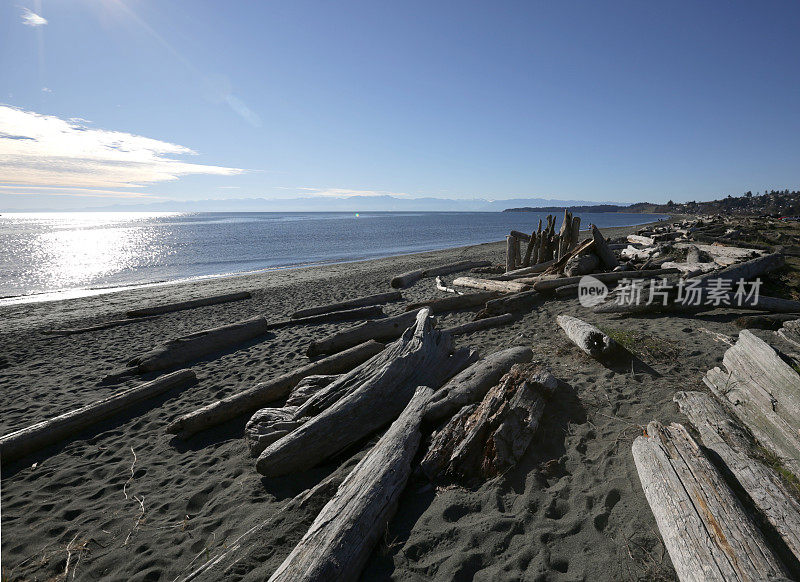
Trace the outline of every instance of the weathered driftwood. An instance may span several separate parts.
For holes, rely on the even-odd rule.
[[[435,422],[451,416],[462,407],[482,400],[489,389],[498,384],[501,378],[514,364],[530,362],[533,354],[530,348],[524,347],[512,347],[494,353],[476,362],[452,378],[436,392],[428,405],[425,415],[425,422]]]
[[[334,355],[306,365],[270,380],[256,384],[253,388],[234,394],[179,417],[167,426],[166,431],[185,439],[198,432],[258,409],[273,401],[284,397],[304,378],[312,375],[341,373],[348,371],[373,357],[384,349],[383,345],[374,341],[369,341]]]
[[[779,253],[773,253],[756,258],[724,269],[716,273],[708,274],[698,278],[703,282],[707,282],[712,279],[719,279],[730,281],[734,284],[741,279],[746,280],[753,279],[778,269],[785,265],[785,256]]]
[[[423,385],[435,388],[478,358],[468,350],[459,350],[452,355],[452,336],[434,329],[429,309],[422,309],[417,316],[416,323],[405,331],[400,339],[391,344],[381,353],[336,381],[310,399],[297,410],[296,418],[312,416],[299,427],[266,448],[256,463],[257,471],[266,476],[278,476],[308,469],[394,420],[408,403],[416,386]]]
[[[670,298],[666,306],[660,301],[655,301],[649,304],[645,301],[638,303],[624,303],[620,304],[610,298],[604,303],[593,308],[598,313],[640,314],[664,311],[669,312],[687,312],[711,310],[719,307],[733,309],[764,311],[776,313],[789,313],[800,312],[800,301],[789,300],[762,295],[755,297],[737,297],[735,293],[719,294],[719,302],[709,300],[709,287],[700,288],[699,302],[680,303]],[[648,295],[646,288],[642,294],[643,299]]]
[[[505,313],[530,309],[542,301],[542,294],[535,291],[524,291],[524,292],[507,295],[499,298],[487,301],[484,309],[476,315],[477,319]]]
[[[557,261],[554,259],[549,261],[543,262],[535,265],[514,270],[506,273],[496,278],[496,280],[503,281],[513,280],[522,277],[542,272],[554,264]]]
[[[413,271],[402,274],[395,277],[390,281],[393,288],[403,288],[411,285],[422,278],[449,274],[460,271],[468,270],[472,268],[491,265],[490,261],[465,260],[458,262]]]
[[[506,272],[513,271],[516,267],[515,244],[515,240],[516,240],[514,236],[508,235],[510,236],[506,236]]]
[[[415,322],[417,314],[413,312],[408,312],[403,314],[387,318],[363,323],[332,334],[320,340],[312,341],[307,350],[307,355],[311,357],[322,354],[334,353],[362,343],[369,340],[382,341],[389,341],[400,337],[407,328]]]
[[[513,281],[502,281],[469,277],[460,277],[453,280],[453,285],[471,288],[508,293],[512,293],[524,291],[530,289],[530,285]]]
[[[765,251],[759,249],[749,248],[742,248],[730,246],[708,245],[693,243],[675,243],[673,247],[681,249],[688,249],[695,248],[698,253],[705,253],[713,257],[721,257],[732,258],[741,261],[764,255]]]
[[[100,400],[50,419],[29,426],[0,437],[0,462],[4,463],[13,461],[47,446],[63,440],[99,422],[128,409],[139,402],[155,397],[175,388],[184,387],[196,381],[195,373],[190,370],[179,370],[140,385],[121,391]]]
[[[169,341],[154,349],[130,360],[126,365],[140,374],[174,368],[213,353],[218,352],[262,336],[269,331],[270,325],[264,317],[256,317],[250,319],[202,331]]]
[[[402,295],[400,291],[391,291],[357,298],[336,303],[327,304],[311,308],[304,309],[294,312],[291,316],[292,319],[296,319],[358,307],[373,305],[378,305],[394,301],[402,300]]]
[[[671,268],[678,269],[684,276],[691,277],[714,271],[720,268],[719,264],[712,262],[682,262],[667,261],[661,264],[662,268]]]
[[[696,443],[681,425],[676,424],[666,427],[652,421],[647,428],[647,435],[636,438],[632,446],[633,456],[644,491],[679,579],[683,581],[749,581],[779,579],[788,575],[782,564],[769,547],[761,533],[717,470],[703,454]]]
[[[763,446],[777,454],[786,467],[796,475],[800,475],[800,387],[800,375],[788,364],[765,342],[747,330],[741,330],[737,344],[727,350],[723,358],[724,371],[718,367],[709,370],[703,380],[720,400],[730,402],[737,415]]]
[[[581,255],[571,257],[564,266],[564,274],[568,277],[585,275],[596,271],[600,265],[600,260],[596,254],[592,253]]]
[[[380,305],[373,305],[353,308],[314,315],[301,318],[281,320],[269,323],[268,329],[276,329],[290,326],[342,321],[379,318],[385,315]]]
[[[633,279],[652,278],[670,274],[677,273],[678,269],[651,269],[653,270],[631,271],[618,271],[607,273],[596,273],[591,276],[605,283],[617,282],[623,279]],[[536,281],[533,284],[535,290],[541,293],[546,293],[554,290],[561,286],[574,284],[580,282],[581,277],[565,277],[554,279],[544,279]]]
[[[557,386],[557,380],[547,371],[534,364],[515,364],[496,386],[490,389],[479,404],[466,407],[434,435],[427,453],[421,462],[422,471],[433,481],[441,477],[459,479],[488,478],[501,473],[514,466],[526,451],[535,433],[545,405],[545,400]]]
[[[306,402],[312,396],[330,384],[341,376],[341,374],[320,374],[308,376],[302,379],[291,391],[285,402],[285,406],[298,406]]]
[[[546,270],[543,273],[557,273],[561,272],[564,266],[572,257],[593,251],[595,243],[593,239],[589,238],[562,256]],[[521,282],[528,282],[524,279],[517,279]]]
[[[640,244],[646,246],[652,246],[656,243],[652,237],[631,234],[627,236],[627,240],[632,243],[636,244]]]
[[[566,285],[556,288],[554,292],[557,297],[562,298],[570,298],[577,297],[579,292],[579,283],[574,284]]]
[[[656,247],[647,247],[639,249],[630,245],[620,251],[620,257],[623,259],[636,261],[647,260],[657,251]]]
[[[618,266],[619,264],[618,260],[600,231],[595,225],[592,225],[591,233],[594,241],[594,247],[595,253],[599,258],[603,265],[608,269],[612,269]]]
[[[447,286],[445,281],[441,277],[437,276],[435,279],[436,288],[441,291],[452,293],[457,295],[461,295],[464,293],[453,288]]]
[[[495,291],[482,292],[472,293],[456,296],[440,298],[433,298],[423,301],[410,304],[405,307],[406,311],[417,311],[421,308],[426,307],[430,308],[433,314],[477,307],[484,304],[491,299],[497,298],[500,294]]]
[[[778,330],[777,334],[785,340],[797,348],[800,348],[800,326],[797,319],[793,319],[784,322],[782,327]]]
[[[44,334],[51,335],[60,335],[64,336],[96,331],[147,321],[153,318],[149,317],[140,317],[138,318],[134,318],[118,320],[114,320],[90,326],[78,328],[71,328],[47,330],[43,331]]]
[[[399,498],[411,472],[411,462],[420,444],[422,416],[433,390],[423,386],[418,388],[398,418],[343,482],[333,498],[322,510],[304,537],[270,578],[270,582],[283,582],[338,580],[357,580],[374,546],[385,532],[388,523],[396,510]]]
[[[743,316],[734,320],[733,324],[740,329],[763,329],[776,331],[780,329],[786,322],[800,319],[800,312],[793,314],[780,314],[758,315]]]
[[[740,426],[714,398],[707,394],[699,392],[678,392],[674,398],[681,412],[685,414],[698,432],[704,446],[715,452],[743,488],[754,505],[772,526],[795,557],[800,561],[800,505],[792,492],[788,490],[783,481],[775,472],[757,458],[763,456],[750,434]]]
[[[242,300],[251,298],[250,292],[239,292],[186,301],[139,309],[131,310],[125,314],[129,317],[142,317],[162,314],[190,309],[200,307]]]
[[[586,322],[574,317],[566,315],[557,315],[557,322],[569,339],[588,355],[599,360],[606,360],[618,355],[621,351],[621,346],[606,334],[594,326]]]
[[[506,313],[497,316],[479,319],[446,328],[443,331],[452,335],[462,335],[489,328],[508,324],[516,318],[510,313]]]

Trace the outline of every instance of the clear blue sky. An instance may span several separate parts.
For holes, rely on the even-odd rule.
[[[374,2],[234,2],[143,0],[9,0],[0,7],[0,206],[62,206],[176,199],[304,196],[380,192],[453,198],[536,197],[626,202],[706,199],[730,193],[800,186],[800,2]]]

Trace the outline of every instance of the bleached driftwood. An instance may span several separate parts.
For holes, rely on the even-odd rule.
[[[384,345],[374,341],[368,341],[334,355],[309,364],[267,381],[258,383],[254,387],[214,402],[177,418],[167,426],[166,432],[176,434],[181,438],[185,439],[198,432],[258,409],[273,401],[283,397],[304,378],[312,375],[341,373],[348,371],[373,357],[384,349]]]
[[[479,319],[446,328],[443,331],[452,335],[462,335],[489,328],[504,325],[511,322],[516,318],[510,313],[506,313],[497,316]]]
[[[712,245],[707,245],[695,243],[679,243],[674,244],[675,248],[682,249],[694,247],[701,253],[706,253],[715,258],[723,257],[742,261],[766,254],[766,252],[760,249],[750,248],[743,248],[730,246]]]
[[[319,340],[312,341],[307,350],[307,355],[311,357],[322,354],[329,354],[343,350],[370,340],[381,341],[389,341],[400,337],[407,327],[415,322],[417,314],[413,312],[408,312],[403,314],[378,320],[366,322],[332,334]]]
[[[394,301],[402,300],[402,295],[400,291],[391,291],[357,298],[300,310],[295,312],[291,316],[292,319],[296,319],[337,311],[358,307],[373,305],[377,305]]]
[[[514,271],[516,267],[516,263],[515,248],[516,240],[514,236],[508,235],[510,236],[506,236],[506,272]]]
[[[788,490],[783,481],[775,472],[757,459],[762,456],[750,434],[731,417],[722,405],[709,395],[701,392],[678,392],[674,398],[681,412],[685,414],[698,432],[704,446],[717,454],[745,491],[755,506],[773,527],[796,558],[800,559],[800,505],[792,492]]]
[[[499,292],[490,291],[465,294],[457,296],[440,298],[435,298],[410,304],[406,306],[406,311],[417,311],[421,308],[426,307],[430,308],[433,314],[472,308],[482,305],[488,301],[499,296]]]
[[[606,360],[617,355],[621,352],[621,346],[606,334],[594,326],[586,322],[574,317],[566,315],[557,315],[557,322],[569,339],[588,355],[599,360]]]
[[[341,374],[320,374],[308,376],[302,379],[291,391],[285,402],[285,406],[298,406],[304,403],[312,396],[330,384],[341,376]]]
[[[716,367],[708,371],[703,379],[706,384],[720,400],[730,402],[736,414],[763,446],[775,453],[794,474],[800,477],[800,376],[790,365],[783,361],[771,347],[748,330],[741,330],[736,344],[725,352],[723,363],[726,370]]]
[[[124,390],[95,402],[55,417],[18,430],[0,437],[0,462],[4,463],[13,461],[47,446],[63,440],[97,423],[121,412],[144,400],[152,398],[173,389],[186,386],[196,381],[196,375],[189,369],[176,371],[140,385]]]
[[[436,392],[428,405],[425,415],[426,422],[435,422],[448,417],[464,406],[480,401],[491,387],[497,385],[501,378],[514,364],[530,362],[533,355],[531,349],[526,347],[513,347],[495,352],[476,362],[452,378]]]
[[[506,273],[496,278],[496,280],[504,281],[511,280],[542,272],[554,264],[557,261],[554,259],[549,261],[543,262],[535,265],[514,270]]]
[[[422,278],[449,274],[460,271],[468,270],[472,268],[492,265],[490,261],[465,260],[458,262],[413,271],[402,274],[395,277],[390,281],[393,288],[403,288],[411,285]]]
[[[647,246],[652,246],[655,244],[655,240],[651,237],[631,234],[627,236],[627,240],[632,243]]]
[[[515,281],[502,281],[469,277],[460,277],[453,280],[453,285],[471,288],[508,293],[512,293],[524,291],[530,289],[529,285]]]
[[[678,577],[682,581],[748,581],[780,579],[788,574],[719,472],[702,453],[697,444],[680,424],[673,424],[667,427],[652,421],[647,428],[647,435],[635,438],[632,448],[634,461],[646,496]]]
[[[490,389],[479,404],[465,407],[433,436],[430,446],[420,465],[424,473],[432,480],[444,477],[460,479],[485,478],[497,475],[514,466],[526,451],[537,429],[547,398],[557,386],[557,380],[547,371],[534,364],[515,364],[496,386]]]
[[[562,271],[565,264],[573,257],[593,251],[595,244],[593,239],[589,238],[563,255],[544,272],[545,273],[558,273]],[[528,282],[524,279],[518,279],[519,282]]]
[[[335,495],[321,511],[303,538],[270,578],[270,582],[292,582],[332,580],[357,580],[374,546],[385,532],[388,523],[394,513],[411,471],[411,462],[420,444],[422,415],[433,390],[421,385],[416,391],[399,417],[342,483]]]
[[[129,317],[142,317],[162,314],[190,309],[200,307],[242,300],[251,298],[251,292],[240,292],[238,293],[226,294],[198,299],[168,304],[146,308],[131,310],[125,314]]]
[[[685,276],[694,276],[714,271],[720,268],[719,264],[712,262],[678,262],[668,261],[661,264],[662,268],[672,268],[677,269]]]
[[[429,309],[422,309],[417,316],[416,323],[405,331],[400,339],[391,344],[381,353],[331,384],[299,407],[294,419],[309,418],[299,427],[266,448],[259,457],[255,467],[262,474],[269,477],[283,475],[308,469],[394,420],[408,403],[416,386],[423,385],[435,388],[478,358],[474,353],[464,349],[453,352],[451,336],[434,329]]]
[[[797,348],[800,348],[800,322],[796,319],[791,319],[793,320],[784,321],[782,327],[777,332],[778,335]]]
[[[477,318],[488,317],[499,314],[529,309],[541,302],[542,298],[541,294],[535,291],[524,291],[524,292],[512,294],[490,300],[486,302],[485,309],[478,313]]]
[[[712,273],[704,275],[698,278],[701,282],[706,283],[710,280],[715,279],[720,279],[731,282],[734,286],[738,280],[749,280],[771,272],[777,270],[785,265],[785,258],[783,254],[777,253],[772,253],[726,268],[716,273]]]
[[[70,328],[46,330],[42,333],[49,335],[62,335],[60,336],[72,335],[102,330],[150,320],[152,317],[140,317],[136,318],[132,318],[119,320],[113,320],[90,326],[78,328]]]
[[[606,273],[597,273],[591,275],[602,282],[607,283],[617,282],[623,279],[631,279],[654,278],[679,272],[678,269],[656,269],[637,271],[618,271]],[[544,279],[536,281],[533,284],[535,290],[541,293],[546,293],[554,290],[561,286],[579,283],[582,277],[576,276],[574,277],[565,277],[553,279]]]
[[[595,272],[600,265],[600,260],[596,254],[592,253],[571,257],[564,266],[564,274],[568,277],[579,276]]]
[[[438,275],[435,279],[436,288],[441,291],[442,291],[459,295],[463,295],[463,292],[459,291],[447,286],[445,282]]]
[[[612,269],[618,266],[619,264],[618,260],[600,231],[595,225],[592,225],[591,233],[594,241],[594,249],[595,253],[599,258],[603,265],[608,269]]]
[[[269,323],[268,328],[273,329],[302,325],[353,320],[370,319],[382,317],[384,314],[382,307],[377,305],[353,308],[308,316],[300,318],[281,320]]]
[[[646,260],[650,258],[653,253],[655,253],[657,249],[654,247],[647,247],[638,249],[630,245],[628,247],[620,251],[620,256],[622,259],[638,261],[639,260]]]

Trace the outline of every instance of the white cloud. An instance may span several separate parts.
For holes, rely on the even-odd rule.
[[[55,116],[44,115],[0,104],[0,174],[2,182],[40,186],[66,186],[74,188],[131,188],[151,183],[176,180],[185,175],[194,174],[221,175],[229,176],[244,173],[243,169],[188,163],[170,156],[197,154],[184,146],[127,133],[86,127],[76,120],[64,120]]]
[[[22,23],[28,26],[33,27],[40,27],[49,24],[47,20],[38,14],[37,14],[26,8],[22,8]]]
[[[50,88],[46,87],[42,87],[41,91],[47,93],[52,93],[52,90]]]

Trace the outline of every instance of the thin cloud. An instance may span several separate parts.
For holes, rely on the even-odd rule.
[[[27,8],[22,8],[22,14],[21,18],[24,25],[31,27],[41,27],[49,23],[48,21],[40,15],[33,12]]]
[[[305,191],[314,196],[329,197],[345,197],[382,196],[405,197],[409,197],[412,195],[408,193],[395,192],[379,190],[361,190],[355,189],[331,188],[296,187],[278,187],[281,189]]]
[[[123,191],[83,188],[24,186],[0,184],[0,195],[10,195],[27,196],[39,194],[39,195],[60,196],[102,198],[143,199],[163,200],[167,197],[141,192]]]
[[[42,87],[41,91],[47,93],[52,93],[52,90],[50,88],[46,87]]]
[[[177,180],[182,176],[196,174],[231,176],[243,173],[242,169],[191,163],[176,159],[172,156],[197,155],[194,151],[184,146],[127,133],[86,127],[76,120],[66,120],[13,107],[0,105],[0,173],[3,177],[3,182],[23,185],[110,189],[139,187],[152,183]]]

